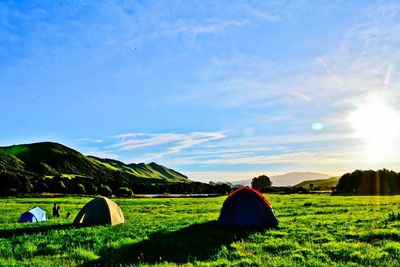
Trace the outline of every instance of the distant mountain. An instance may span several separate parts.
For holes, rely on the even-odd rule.
[[[313,184],[314,188],[317,187],[323,188],[330,187],[334,187],[338,184],[340,177],[331,177],[327,179],[324,179],[310,180],[304,181],[294,186],[295,187],[302,187],[308,189],[310,186],[310,184]]]
[[[282,175],[270,176],[269,176],[272,182],[273,187],[274,186],[292,186],[297,184],[303,181],[308,180],[326,179],[331,177],[331,175],[324,174],[320,173],[310,172],[290,172],[292,173],[287,173]],[[251,185],[251,182],[252,178],[250,179],[242,180],[233,182],[233,184],[250,185]]]
[[[90,156],[86,156],[77,151],[58,143],[46,142],[39,143],[16,145],[5,147],[0,147],[0,172],[6,172],[18,176],[24,175],[35,176],[44,176],[48,177],[59,176],[73,178],[74,176],[91,177],[108,180],[119,179],[126,181],[128,183],[160,183],[183,182],[190,182],[187,176],[158,164],[154,163],[147,164],[143,163],[135,164],[126,164],[122,162],[110,159],[102,159]]]

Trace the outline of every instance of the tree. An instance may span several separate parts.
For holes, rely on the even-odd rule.
[[[344,174],[340,179],[336,187],[336,193],[343,194],[351,194],[374,195],[383,195],[396,194],[400,193],[400,174],[386,169],[376,171],[372,170],[357,170],[351,173]]]
[[[44,180],[45,182],[48,186],[50,192],[57,193],[65,193],[66,189],[64,182],[59,179],[55,177],[56,178],[49,179],[51,178],[47,178]]]
[[[133,194],[131,189],[127,187],[120,187],[118,190],[118,196],[127,197],[131,197]]]
[[[96,194],[94,193],[98,192],[98,187],[94,185],[91,181],[87,181],[85,185],[86,193],[91,194]]]
[[[74,188],[75,193],[80,194],[85,194],[86,192],[85,186],[80,183],[79,183],[75,185]]]
[[[215,193],[220,194],[228,194],[232,189],[232,184],[230,183],[217,183],[214,185],[215,189]]]
[[[49,192],[49,188],[45,181],[43,180],[38,180],[34,185],[34,191],[38,193],[47,192]]]
[[[104,196],[108,196],[112,194],[112,191],[109,186],[105,185],[100,185],[99,189],[99,193]]]
[[[265,175],[261,175],[257,177],[252,178],[251,187],[254,189],[261,191],[263,191],[267,189],[271,188],[272,184],[272,183],[269,177]]]

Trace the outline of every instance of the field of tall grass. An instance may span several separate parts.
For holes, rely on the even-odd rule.
[[[156,265],[163,266],[176,265],[213,266],[345,266],[367,265],[380,266],[400,266],[400,219],[397,215],[400,211],[400,196],[357,196],[303,195],[266,195],[272,204],[280,224],[279,228],[267,230],[235,229],[222,229],[214,225],[225,197],[199,198],[115,199],[124,212],[127,223],[115,226],[75,227],[71,224],[78,211],[90,198],[75,197],[55,198],[22,198],[0,199],[0,266],[117,266]],[[20,214],[35,206],[40,206],[50,214],[54,202],[61,206],[61,218],[39,223],[17,223]],[[68,210],[72,213],[71,219],[64,218]]]

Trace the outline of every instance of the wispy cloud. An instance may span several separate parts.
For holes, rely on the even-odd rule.
[[[294,169],[319,166],[357,166],[359,148],[363,145],[351,135],[354,130],[346,119],[349,113],[372,92],[384,96],[395,111],[400,111],[400,49],[400,5],[397,1],[364,5],[345,2],[338,4],[333,2],[235,1],[223,4],[218,1],[156,1],[144,3],[140,1],[75,1],[72,6],[43,5],[44,9],[36,8],[20,8],[16,5],[0,4],[0,41],[7,45],[0,46],[0,54],[9,58],[7,65],[0,64],[1,77],[11,80],[2,84],[2,88],[17,88],[11,93],[0,92],[7,100],[14,93],[10,106],[3,108],[5,112],[18,106],[21,119],[30,110],[35,111],[31,125],[41,125],[39,120],[49,122],[48,116],[54,115],[53,122],[58,124],[61,117],[71,121],[78,121],[85,137],[89,128],[111,135],[126,127],[127,118],[131,119],[133,113],[142,120],[143,125],[135,125],[135,133],[79,139],[79,143],[87,147],[88,154],[130,161],[134,158],[140,161],[155,159],[167,165],[196,169],[205,168],[234,168],[238,166],[263,166],[272,170],[292,165]],[[50,105],[46,110],[44,102],[24,108],[27,95],[32,93]],[[68,133],[68,123],[61,122],[57,131]],[[70,107],[52,115],[48,111],[55,107]],[[33,76],[22,84],[19,78],[25,74]],[[161,132],[165,125],[177,132]],[[52,87],[64,84],[56,94]],[[16,120],[13,113],[6,126]],[[318,125],[319,132],[313,131],[312,125]],[[345,19],[347,12],[352,12],[350,18]],[[97,73],[87,75],[92,70]]]
[[[355,151],[349,151],[342,148],[338,148],[333,144],[342,143],[350,143],[353,147],[357,146],[357,141],[350,136],[329,135],[311,135],[298,136],[294,135],[286,136],[265,136],[234,138],[227,140],[223,140],[211,146],[207,146],[194,151],[188,151],[174,158],[164,159],[169,164],[178,166],[181,165],[240,165],[262,165],[293,164],[301,165],[304,164],[330,164],[349,163],[357,161],[359,152]]]
[[[227,20],[217,21],[213,20],[215,21],[205,22],[202,24],[191,22],[181,21],[165,26],[165,28],[161,30],[165,35],[170,36],[174,36],[181,34],[186,34],[192,36],[196,36],[200,35],[221,33],[222,32],[229,28],[236,27],[242,27],[247,25],[250,23],[246,20]]]
[[[289,93],[293,96],[301,100],[306,101],[310,101],[311,99],[310,97],[306,95],[301,92],[297,91],[292,91],[294,92]]]
[[[87,155],[94,156],[100,158],[117,159],[119,158],[119,155],[116,153],[108,152],[101,149],[96,149],[98,150],[89,150],[86,152],[84,153]]]
[[[272,22],[277,20],[283,16],[287,16],[288,10],[287,5],[271,3],[256,4],[252,3],[237,3],[235,2],[229,3],[229,8],[222,11],[220,5],[216,3],[204,2],[183,2],[175,1],[143,3],[135,1],[131,2],[109,1],[103,3],[91,3],[92,7],[111,22],[109,25],[105,26],[103,24],[95,23],[91,26],[91,30],[86,32],[90,35],[95,27],[100,34],[96,34],[100,37],[107,36],[103,43],[107,46],[114,49],[130,49],[133,47],[141,47],[149,43],[162,39],[169,38],[174,39],[182,36],[194,40],[198,37],[206,35],[213,35],[220,34],[235,28],[245,27],[253,24],[258,21],[265,21]],[[185,16],[185,12],[190,12],[195,9],[197,11],[191,16]],[[177,16],[176,11],[180,12],[182,16]],[[197,41],[195,45],[200,45]],[[112,32],[113,28],[117,29]]]
[[[110,148],[115,148],[120,149],[126,151],[130,151],[145,147],[151,147],[160,146],[167,147],[161,152],[151,156],[158,158],[170,154],[175,154],[180,152],[185,149],[187,149],[200,144],[225,138],[226,138],[226,134],[223,132],[193,132],[188,134],[170,133],[153,134],[135,133],[130,133],[117,135],[116,137],[121,139],[121,141],[114,145],[110,146]]]
[[[396,65],[400,58],[398,47],[400,40],[400,26],[398,19],[400,4],[394,2],[390,4],[375,4],[361,12],[360,18],[330,45],[325,53],[314,55],[300,61],[285,62],[275,61],[269,58],[255,57],[237,53],[225,58],[214,58],[199,75],[203,81],[184,95],[174,95],[172,101],[178,101],[183,104],[198,105],[206,107],[232,108],[243,109],[249,114],[256,114],[250,117],[253,123],[261,122],[256,126],[259,131],[263,124],[273,123],[276,127],[285,128],[298,133],[299,129],[294,127],[302,124],[311,126],[314,122],[320,122],[329,126],[327,130],[333,134],[344,135],[350,135],[352,130],[346,118],[349,112],[355,108],[355,104],[363,101],[370,92],[378,92],[390,99],[389,103],[399,110],[400,86],[399,71]],[[300,130],[304,133],[307,128],[303,126]],[[244,126],[244,120],[237,127]],[[281,116],[283,109],[286,116]]]
[[[77,139],[78,142],[91,143],[95,143],[100,144],[98,143],[102,143],[105,141],[102,139],[96,139],[84,137],[80,138]]]

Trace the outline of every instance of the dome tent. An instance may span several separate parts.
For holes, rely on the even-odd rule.
[[[18,221],[18,222],[22,223],[23,222],[37,222],[46,221],[48,220],[47,215],[47,214],[44,210],[39,207],[36,207],[24,213],[22,213]]]
[[[271,228],[277,226],[278,222],[272,209],[271,205],[263,195],[257,191],[249,187],[244,187],[234,191],[230,194],[223,204],[218,222],[220,226],[227,227],[250,227]]]
[[[94,225],[109,224],[114,225],[126,222],[125,221],[122,211],[116,203],[107,198],[103,197],[99,197],[91,200],[83,207],[75,218],[73,223],[76,225]]]

